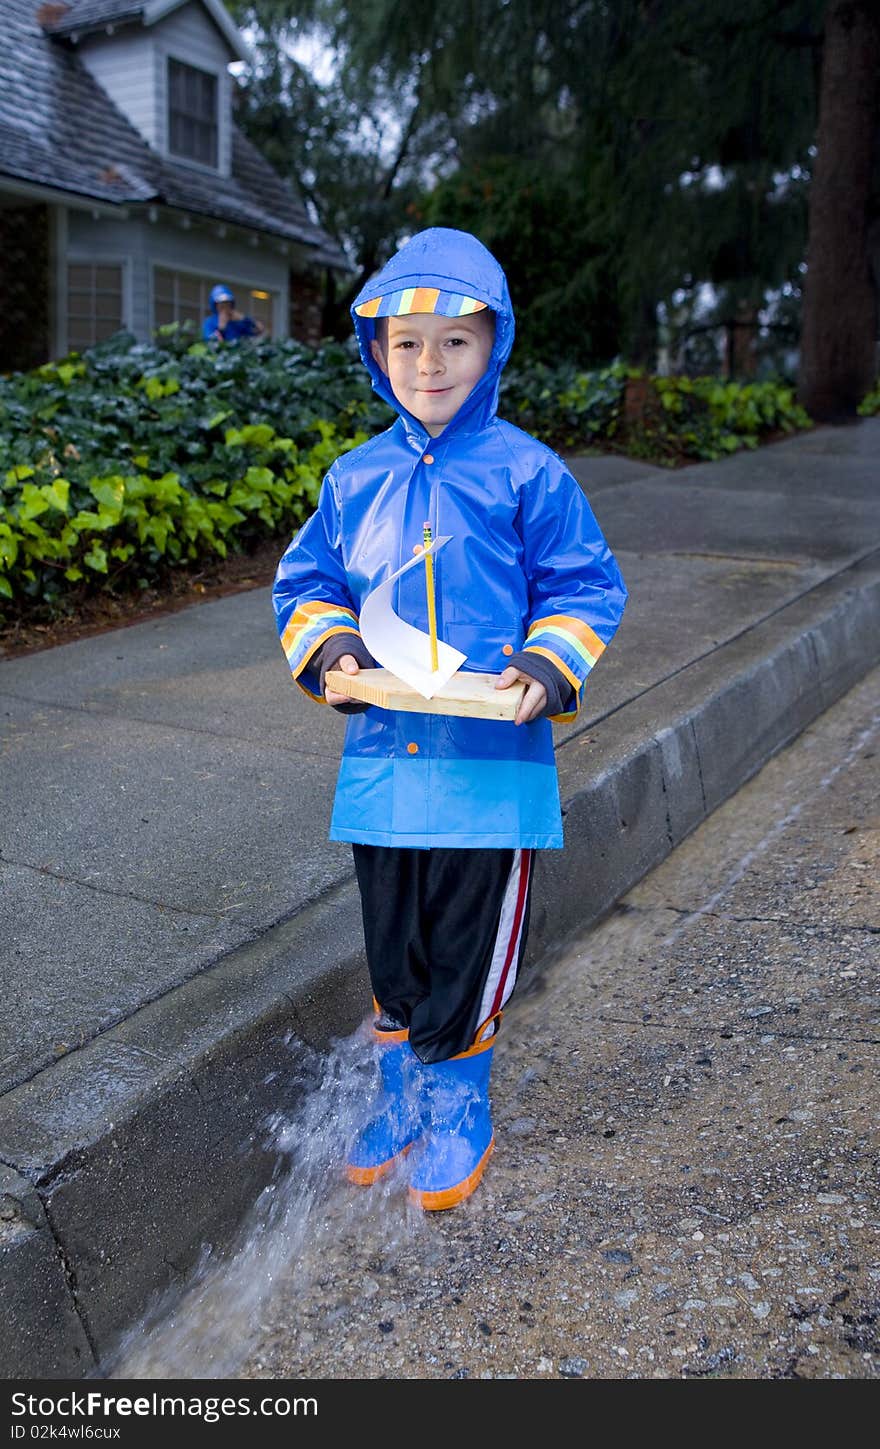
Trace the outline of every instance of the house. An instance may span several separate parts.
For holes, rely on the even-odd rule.
[[[318,342],[325,270],[348,269],[339,247],[310,218],[302,202],[233,123],[231,63],[249,61],[248,48],[220,0],[3,0],[0,4],[0,371],[27,367],[95,343],[123,327],[145,340],[157,325],[190,319],[201,324],[212,285],[220,281],[232,286],[239,307],[262,320],[271,334]]]

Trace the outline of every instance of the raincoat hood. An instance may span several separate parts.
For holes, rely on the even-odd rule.
[[[388,379],[373,358],[370,345],[376,335],[375,315],[406,315],[415,312],[436,312],[446,316],[468,315],[486,306],[495,312],[495,340],[486,371],[444,431],[444,435],[461,430],[471,431],[485,426],[496,414],[501,373],[512,348],[515,325],[505,274],[496,259],[472,234],[448,228],[430,228],[417,234],[363,287],[351,307],[361,357],[370,374],[374,391],[401,416],[408,433],[423,440],[428,435],[423,425],[401,405],[392,390]]]

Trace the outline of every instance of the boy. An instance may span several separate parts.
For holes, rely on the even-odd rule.
[[[513,342],[514,322],[504,274],[491,254],[470,234],[436,227],[415,235],[363,289],[351,308],[362,356],[376,390],[399,414],[392,428],[338,459],[324,481],[316,512],[293,539],[279,565],[273,593],[280,636],[294,677],[307,694],[349,713],[330,836],[352,842],[376,1012],[374,1024],[383,1088],[378,1111],[354,1144],[347,1167],[351,1181],[374,1182],[412,1147],[410,1197],[427,1210],[450,1208],[474,1192],[494,1144],[488,1096],[489,1071],[502,1009],[514,987],[526,940],[534,850],[564,844],[550,720],[569,721],[579,712],[585,678],[617,627],[627,596],[619,571],[580,488],[555,453],[496,416],[499,380]],[[435,536],[452,535],[434,563],[438,636],[466,654],[465,670],[498,673],[500,689],[522,679],[526,686],[515,723],[388,711],[355,703],[324,686],[331,667],[351,673],[374,664],[358,632],[359,607],[371,590],[417,551],[427,519]],[[427,632],[427,603],[422,570],[410,569],[398,580],[394,611]]]
[[[248,315],[244,315],[235,308],[235,298],[229,288],[222,284],[216,284],[210,293],[211,313],[203,320],[202,335],[204,341],[221,341],[230,342],[245,338],[261,336],[265,330],[263,324]]]

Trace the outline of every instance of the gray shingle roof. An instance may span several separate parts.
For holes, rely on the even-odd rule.
[[[107,24],[140,17],[145,9],[145,0],[65,0],[49,0],[43,8],[36,4],[32,7],[35,12],[41,9],[47,10],[46,19],[41,13],[40,22],[44,29],[54,34],[64,35]],[[49,10],[58,12],[49,19]]]
[[[343,268],[346,260],[331,238],[314,224],[287,182],[278,175],[240,131],[233,127],[232,174],[226,178],[166,159],[151,148],[93,78],[69,44],[47,37],[36,18],[37,0],[2,0],[0,7],[0,174],[99,200],[128,205],[151,201],[308,245],[316,259]],[[116,6],[121,12],[123,0],[74,0],[78,7]]]
[[[0,172],[25,180],[103,201],[120,203],[154,199],[155,193],[149,185],[141,182],[125,169],[105,168],[101,173],[77,160],[67,159],[60,167],[57,154],[23,131],[0,123]]]

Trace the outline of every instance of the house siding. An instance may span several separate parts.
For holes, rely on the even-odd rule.
[[[67,228],[67,261],[100,260],[124,264],[127,310],[126,325],[139,340],[149,340],[153,327],[153,272],[155,267],[188,272],[228,283],[244,284],[276,294],[273,322],[274,337],[288,336],[288,261],[282,256],[194,229],[188,232],[163,220],[151,224],[146,217],[118,221],[104,218],[97,220],[87,213],[69,210]],[[242,310],[246,310],[246,298],[241,298]]]
[[[77,45],[77,52],[82,62],[120,110],[151,146],[159,148],[161,135],[157,93],[155,32],[130,25],[120,29],[110,36],[102,35],[86,37]]]
[[[85,36],[77,47],[78,54],[96,80],[149,144],[162,154],[168,153],[168,59],[174,59],[216,75],[218,83],[218,169],[224,177],[231,173],[231,128],[232,80],[227,68],[234,57],[230,47],[200,5],[194,1],[148,29],[138,26],[122,26],[111,35]],[[177,157],[173,158],[180,164],[194,164]]]

